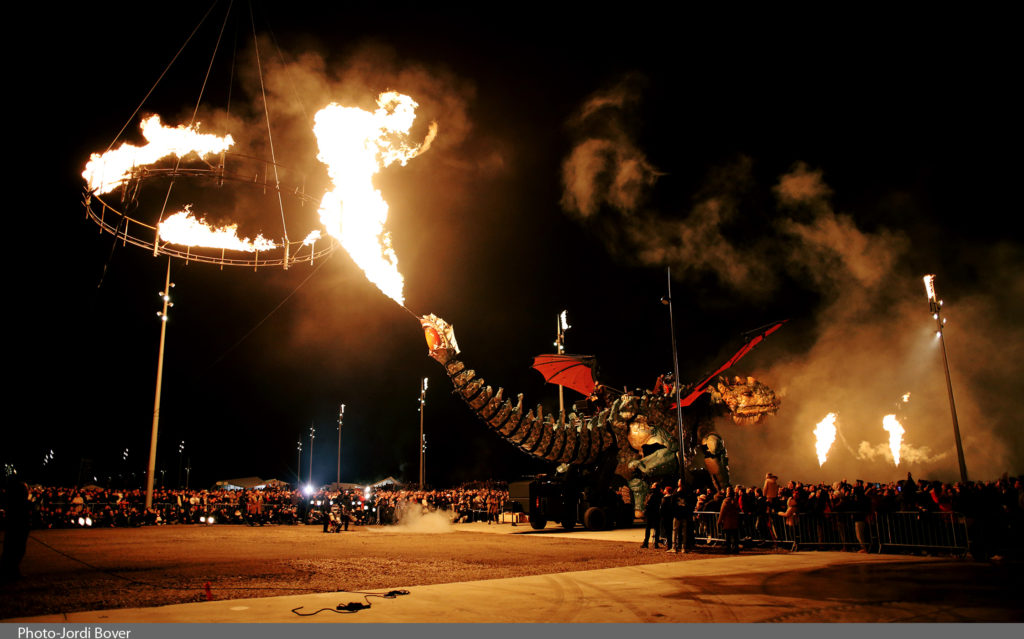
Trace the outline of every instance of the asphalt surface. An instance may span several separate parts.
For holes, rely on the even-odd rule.
[[[1024,615],[1018,601],[1024,585],[1020,565],[997,565],[964,559],[828,552],[799,552],[712,558],[522,577],[405,587],[401,584],[373,592],[406,591],[387,599],[348,592],[333,592],[69,613],[5,620],[9,622],[114,623],[133,622],[316,623],[331,622],[356,623],[435,622],[458,623],[585,622],[939,622],[1022,622]],[[506,525],[479,528],[495,534],[553,535],[640,544],[642,530],[542,532]],[[369,604],[370,608],[338,612],[350,603]]]

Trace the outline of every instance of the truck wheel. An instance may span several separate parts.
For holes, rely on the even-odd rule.
[[[607,526],[607,517],[605,512],[603,509],[596,507],[590,507],[585,511],[583,523],[586,529],[591,530],[604,530]]]
[[[562,527],[567,530],[570,530],[574,528],[576,524],[575,520],[567,520],[561,522]]]
[[[542,518],[530,518],[530,524],[532,528],[537,530],[544,529],[547,523],[546,519]]]

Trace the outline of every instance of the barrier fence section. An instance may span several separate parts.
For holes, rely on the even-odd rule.
[[[849,513],[799,514],[789,520],[777,514],[752,515],[742,514],[740,520],[740,539],[744,544],[777,545],[795,550],[804,547],[835,550],[852,549],[880,552],[890,549],[934,550],[962,554],[967,553],[970,542],[966,520],[962,514],[935,512],[893,512],[889,513]],[[717,524],[718,512],[694,512],[694,534],[696,542],[709,545],[724,543],[724,533]]]

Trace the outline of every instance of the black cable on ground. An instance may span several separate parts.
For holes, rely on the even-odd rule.
[[[386,593],[379,593],[356,591],[339,590],[339,592],[348,592],[354,594],[363,594],[366,603],[352,602],[345,604],[339,604],[334,608],[324,608],[308,613],[299,612],[304,606],[296,607],[290,611],[299,616],[312,616],[325,611],[329,611],[340,614],[349,614],[371,608],[372,604],[368,601],[370,597],[375,597],[389,599],[397,598],[397,596],[410,594],[408,590],[392,590]]]

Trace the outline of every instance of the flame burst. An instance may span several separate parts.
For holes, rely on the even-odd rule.
[[[193,216],[189,207],[168,217],[158,225],[160,239],[167,242],[188,246],[199,246],[251,252],[273,250],[277,244],[259,235],[253,240],[237,237],[237,224],[232,224],[222,227],[215,227],[207,224],[204,219],[198,219]]]
[[[408,136],[415,117],[416,102],[408,96],[395,92],[384,92],[377,98],[378,109],[372,112],[355,107],[345,107],[332,102],[314,116],[314,130],[319,148],[318,159],[326,164],[332,187],[324,194],[319,211],[320,219],[329,234],[337,239],[367,276],[384,294],[404,306],[404,278],[398,270],[397,256],[391,245],[390,233],[385,228],[389,209],[379,190],[373,187],[373,177],[383,168],[397,162],[404,166],[410,159],[427,150],[436,133],[436,124],[432,123],[428,135],[421,145],[410,144]]]
[[[814,433],[816,437],[816,450],[819,463],[819,467],[823,465],[827,459],[827,454],[835,440],[837,432],[836,423],[836,413],[828,413],[816,426]]]
[[[162,124],[158,115],[152,115],[141,122],[140,127],[147,144],[140,147],[126,143],[102,154],[93,153],[82,174],[88,185],[89,190],[101,194],[110,192],[125,182],[130,176],[133,168],[153,164],[161,159],[172,155],[180,158],[194,152],[201,156],[222,152],[233,145],[233,138],[229,135],[222,137],[211,134],[198,133],[199,122],[192,126],[184,125],[169,127]]]
[[[889,433],[889,447],[893,457],[896,467],[900,462],[900,453],[902,444],[902,440],[905,430],[894,414],[890,414],[883,417],[883,429]]]

